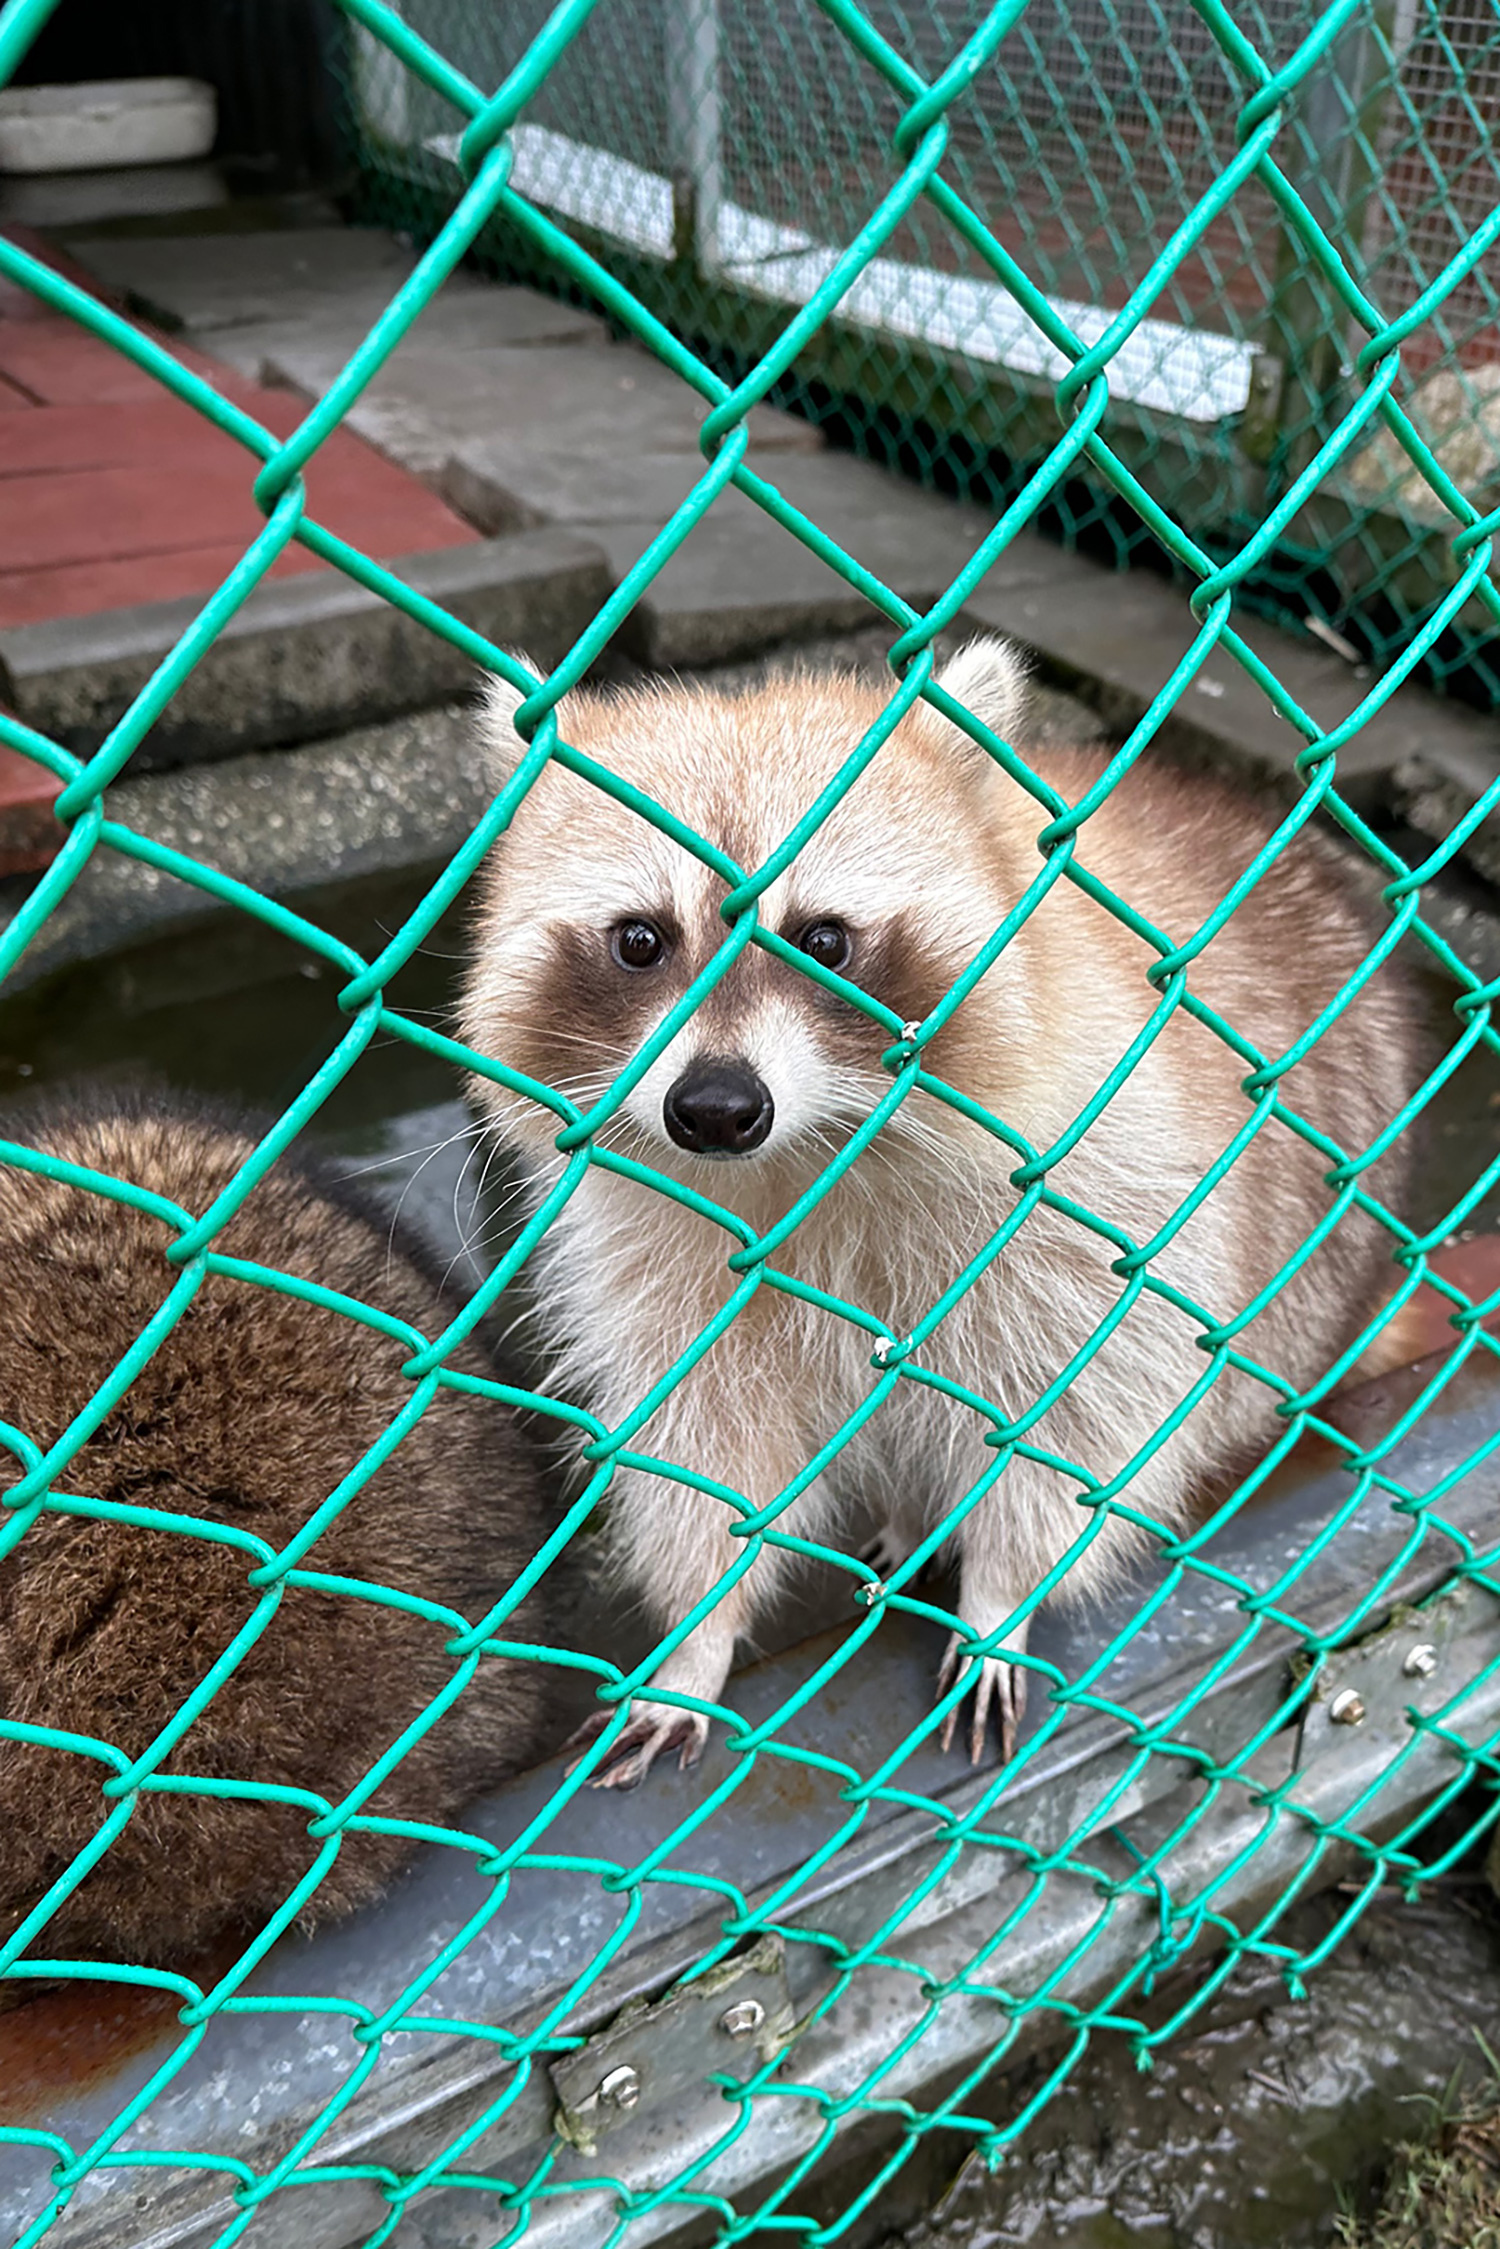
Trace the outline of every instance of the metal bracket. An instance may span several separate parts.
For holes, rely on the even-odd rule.
[[[1467,1584],[1417,1608],[1400,1606],[1382,1626],[1360,1641],[1330,1652],[1318,1681],[1315,1697],[1303,1713],[1296,1762],[1300,1777],[1347,1774],[1351,1796],[1357,1792],[1366,1767],[1382,1776],[1392,1771],[1392,1758],[1412,1744],[1411,1713],[1429,1716],[1451,1701],[1457,1688],[1472,1680],[1485,1658],[1461,1644],[1478,1632],[1494,1642],[1495,1602],[1481,1589]],[[1447,1753],[1427,1741],[1413,1747],[1407,1762],[1441,1762]]]
[[[558,2101],[554,2129],[585,2157],[593,2157],[598,2141],[635,2121],[643,2125],[664,2110],[680,2124],[693,2097],[718,2098],[709,2078],[726,2070],[744,2078],[779,2054],[792,2038],[795,2020],[781,1939],[770,1935],[704,1975],[679,1982],[658,2001],[634,2001],[582,2047],[549,2065]]]

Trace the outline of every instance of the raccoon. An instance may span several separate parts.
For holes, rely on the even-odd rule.
[[[296,1920],[304,1931],[374,1900],[413,1847],[405,1837],[350,1827],[331,1848],[310,1824],[345,1800],[453,1681],[464,1660],[449,1646],[510,1589],[550,1527],[539,1455],[505,1406],[443,1385],[391,1453],[301,1549],[263,1631],[249,1630],[275,1596],[263,1569],[295,1541],[412,1400],[411,1341],[233,1271],[208,1270],[176,1323],[52,1483],[65,1502],[37,1511],[0,1559],[0,1931],[6,1940],[49,1893],[52,1911],[24,1948],[28,1960],[87,1958],[181,1969],[222,1942],[258,1930],[326,1857]],[[4,1119],[6,1136],[138,1191],[126,1204],[90,1187],[0,1162],[0,1287],[6,1309],[0,1388],[0,1483],[7,1489],[77,1421],[183,1275],[166,1257],[180,1230],[170,1214],[202,1215],[254,1149],[254,1129],[215,1109],[132,1096]],[[367,1303],[431,1339],[454,1315],[418,1251],[316,1165],[282,1158],[213,1241],[213,1253]],[[549,1709],[544,1663],[486,1652],[462,1690],[356,1809],[377,1818],[450,1824],[467,1800],[535,1756]],[[124,1799],[110,1788],[228,1660],[182,1739],[144,1777],[123,1825],[72,1889],[59,1887]],[[507,1642],[547,1640],[541,1596],[533,1593],[496,1631]],[[469,1376],[494,1372],[483,1351],[466,1343],[446,1362]],[[301,1795],[209,1794],[196,1781]],[[67,1733],[70,1749],[39,1742],[31,1728]],[[380,1587],[410,1606],[369,1597]]]
[[[1303,827],[1262,867],[1272,816],[1220,780],[1138,761],[1070,836],[983,745],[921,698],[759,901],[759,920],[795,957],[747,944],[599,1130],[597,1142],[696,1192],[693,1205],[594,1165],[560,1208],[537,1254],[560,1380],[615,1426],[673,1366],[682,1378],[631,1441],[664,1468],[619,1470],[609,1526],[616,1566],[668,1629],[717,1589],[715,1606],[656,1671],[658,1686],[713,1703],[742,1639],[775,1602],[794,1556],[768,1541],[745,1572],[735,1509],[670,1474],[678,1466],[727,1485],[796,1539],[840,1537],[856,1505],[875,1511],[879,1581],[949,1517],[963,1623],[990,1648],[972,1663],[971,1755],[983,1755],[993,1712],[1008,1756],[1025,1701],[1027,1628],[1043,1581],[1066,1560],[1058,1598],[1096,1595],[1271,1439],[1277,1405],[1322,1376],[1370,1320],[1391,1277],[1389,1232],[1361,1210],[1348,1180],[1421,1078],[1422,1002],[1393,962],[1358,983],[1384,919],[1332,844]],[[725,943],[727,878],[641,816],[554,762],[528,794],[483,874],[461,1019],[471,1048],[590,1103],[603,1092]],[[880,687],[839,675],[774,680],[736,696],[678,684],[563,699],[562,735],[753,873],[818,799],[887,702]],[[956,655],[938,685],[1002,741],[1024,726],[1024,670],[1007,645],[978,640]],[[672,1704],[640,1700],[597,1780],[630,1786],[668,1745],[696,1761],[707,1720]],[[536,1198],[559,1176],[553,1116],[476,1075],[481,1115],[520,1154]],[[811,1197],[731,1323],[701,1344],[745,1272],[733,1256]],[[849,1169],[829,1185],[828,1168],[920,1047],[922,1074]],[[1070,807],[1098,781],[1105,759],[1082,751],[1035,754],[1035,770]],[[510,689],[494,686],[485,724],[502,775],[519,757]],[[1040,880],[1042,889],[953,1011],[922,1027]],[[1401,1142],[1358,1182],[1400,1210],[1408,1162]],[[1203,947],[1171,960],[1247,874],[1244,894]],[[902,1374],[872,1416],[870,1391],[891,1364]],[[956,1633],[939,1677],[945,1695],[960,1675]],[[852,987],[884,1005],[875,1022],[847,996]],[[1354,985],[1349,1008],[1324,1025],[1321,1012]]]

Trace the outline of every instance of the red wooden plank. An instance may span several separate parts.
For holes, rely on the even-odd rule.
[[[0,876],[38,870],[48,865],[66,839],[64,828],[53,818],[52,805],[61,786],[49,773],[19,753],[0,744]]]

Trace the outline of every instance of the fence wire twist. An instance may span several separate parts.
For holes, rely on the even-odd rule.
[[[380,0],[339,0],[344,13],[461,116],[462,197],[330,390],[284,442],[148,336],[17,245],[0,240],[0,271],[119,350],[243,446],[265,526],[94,755],[82,759],[4,714],[0,738],[58,778],[66,843],[0,938],[0,973],[9,973],[97,853],[167,873],[306,949],[337,972],[347,1028],[214,1205],[197,1213],[9,1142],[2,1160],[151,1212],[170,1233],[161,1310],[62,1437],[45,1452],[20,1429],[0,1428],[21,1473],[5,1495],[4,1556],[46,1511],[160,1526],[159,1514],[67,1490],[68,1466],[212,1273],[299,1296],[368,1327],[371,1347],[405,1351],[408,1404],[298,1537],[279,1553],[216,1519],[174,1519],[173,1534],[238,1547],[257,1601],[244,1629],[165,1733],[134,1761],[108,1743],[0,1720],[0,1739],[46,1742],[101,1767],[99,1833],[0,1951],[0,1976],[130,1984],[179,1996],[181,2038],[99,2137],[82,2147],[40,2126],[6,2126],[0,2138],[50,2155],[53,2193],[23,2238],[41,2240],[90,2173],[128,2166],[221,2175],[237,2210],[217,2238],[235,2241],[272,2199],[344,2179],[370,2182],[390,2206],[370,2249],[431,2189],[501,2198],[500,2239],[520,2242],[548,2198],[580,2188],[556,2178],[557,2146],[524,2178],[468,2169],[465,2159],[542,2066],[580,2043],[565,2027],[580,1998],[630,1943],[652,1884],[687,1884],[722,1899],[722,1930],[699,1975],[762,1934],[820,1948],[827,1982],[814,2022],[875,1967],[910,1976],[922,2008],[876,2069],[838,2096],[777,2061],[723,2083],[724,2129],[713,2150],[646,2193],[597,2171],[619,2205],[615,2239],[662,2205],[714,2218],[721,2242],[784,2234],[832,2244],[934,2133],[1000,2156],[1056,2092],[1097,2034],[1121,2033],[1145,2063],[1249,1955],[1274,1961],[1296,1992],[1384,1882],[1416,1886],[1449,1866],[1491,1815],[1435,1843],[1435,1825],[1477,1774],[1496,1777],[1495,1741],[1466,1742],[1455,1722],[1494,1664],[1413,1725],[1412,1740],[1444,1743],[1451,1776],[1421,1813],[1377,1842],[1361,1826],[1385,1774],[1329,1823],[1252,1781],[1270,1726],[1218,1758],[1187,1738],[1189,1712],[1274,1625],[1296,1634],[1305,1658],[1274,1725],[1309,1705],[1328,1651],[1378,1612],[1410,1557],[1432,1544],[1451,1555],[1451,1577],[1500,1596],[1493,1560],[1443,1516],[1445,1493],[1500,1445],[1499,1430],[1430,1490],[1412,1490],[1388,1465],[1393,1450],[1472,1357],[1495,1353],[1482,1303],[1432,1272],[1430,1253],[1500,1179],[1500,1158],[1423,1234],[1384,1209],[1364,1181],[1371,1165],[1476,1046],[1496,1052],[1495,996],[1423,914],[1423,892],[1500,800],[1497,782],[1423,861],[1411,865],[1340,792],[1339,755],[1471,600],[1500,623],[1491,562],[1500,509],[1482,514],[1446,472],[1402,405],[1403,347],[1475,271],[1500,234],[1492,212],[1412,304],[1386,319],[1276,158],[1289,103],[1364,3],[1338,0],[1274,67],[1219,0],[1191,4],[1242,88],[1235,154],[1159,250],[1106,331],[1086,346],[946,175],[952,107],[1027,18],[1029,0],[1004,0],[929,78],[850,0],[820,0],[825,19],[895,95],[894,182],[772,347],[737,385],[726,382],[512,182],[513,132],[599,1],[562,0],[499,90],[487,94]],[[980,976],[1058,882],[1077,882],[1155,950],[1156,1011],[1126,1066],[1185,1008],[1244,1062],[1245,1142],[1273,1116],[1322,1153],[1332,1189],[1324,1233],[1356,1208],[1387,1228],[1401,1279],[1386,1320],[1426,1281],[1452,1305],[1453,1346],[1394,1432],[1363,1451],[1320,1411],[1359,1346],[1300,1395],[1238,1346],[1240,1333],[1289,1278],[1289,1265],[1235,1318],[1220,1324],[1154,1275],[1155,1241],[1142,1244],[1061,1193],[1049,1175],[1113,1089],[1104,1085],[1056,1146],[1039,1150],[987,1112],[975,1120],[1013,1149],[1020,1199],[985,1258],[1046,1204],[1114,1247],[1124,1306],[1154,1289],[1197,1323],[1203,1378],[1158,1434],[1163,1444],[1226,1366],[1275,1390],[1285,1431],[1236,1504],[1310,1436],[1333,1445],[1349,1476],[1346,1502],[1272,1585],[1257,1591],[1207,1554],[1211,1525],[1178,1537],[1130,1509],[1128,1478],[1080,1484],[1085,1528],[1029,1605],[1040,1602],[1112,1513],[1142,1524],[1164,1565],[1161,1585],[1077,1677],[1028,1657],[1051,1702],[1043,1725],[961,1816],[903,1783],[903,1764],[957,1702],[987,1642],[966,1639],[964,1675],[873,1772],[786,1741],[781,1730],[895,1613],[960,1625],[913,1589],[939,1533],[865,1598],[867,1613],[834,1653],[765,1724],[731,1727],[729,1778],[688,1805],[662,1797],[663,1839],[635,1864],[549,1854],[548,1827],[613,1744],[661,1657],[713,1604],[707,1600],[633,1672],[564,1650],[533,1657],[589,1673],[618,1714],[594,1751],[514,1846],[402,1822],[411,1835],[470,1858],[490,1886],[484,1905],[379,2013],[352,1996],[261,1997],[246,1990],[253,1972],[362,1824],[379,1768],[344,1801],[266,1790],[309,1811],[309,1870],[270,1924],[209,1989],[182,1974],[46,1956],[47,1920],[117,1837],[143,1793],[184,1785],[162,1770],[207,1700],[268,1624],[287,1585],[321,1584],[308,1551],[446,1385],[476,1386],[446,1361],[520,1270],[591,1166],[624,1170],[718,1221],[736,1282],[714,1334],[763,1289],[793,1291],[867,1334],[873,1386],[860,1423],[903,1383],[938,1386],[989,1422],[995,1462],[961,1505],[977,1505],[1027,1439],[1074,1369],[1016,1422],[949,1382],[923,1352],[983,1261],[958,1276],[908,1337],[779,1268],[778,1249],[913,1091],[971,1114],[975,1106],[927,1066],[927,1047]],[[308,515],[304,468],[486,227],[501,219],[707,401],[701,477],[561,664],[543,681]],[[526,754],[469,839],[380,953],[367,959],[304,915],[111,817],[107,792],[195,664],[293,539],[519,687]],[[1330,1013],[1341,1013],[1395,943],[1419,944],[1456,987],[1457,1040],[1390,1132],[1369,1149],[1339,1147],[1290,1108],[1280,1082],[1324,1024],[1275,1062],[1193,993],[1188,974],[1254,879],[1249,872],[1187,940],[1152,925],[1080,864],[1076,839],[1210,657],[1234,660],[1302,738],[1299,799],[1277,827],[1274,852],[1311,819],[1332,820],[1381,870],[1390,929]],[[747,462],[746,416],[787,374],[853,282],[919,207],[953,231],[1069,364],[1055,391],[1057,441],[943,597],[922,615],[876,580]],[[556,711],[714,501],[732,483],[859,590],[890,627],[891,702],[824,794],[760,868],[744,868],[561,738]],[[387,991],[504,830],[549,760],[629,806],[724,879],[724,945],[643,1052],[590,1109],[402,1012]],[[549,1110],[566,1169],[464,1313],[431,1337],[286,1273],[247,1267],[215,1249],[221,1230],[381,1034]],[[1217,562],[1144,487],[1110,442],[1111,364],[1195,248],[1250,185],[1271,198],[1335,301],[1365,335],[1349,407],[1233,559]],[[1036,800],[1040,864],[1026,894],[926,1021],[908,1025],[762,927],[757,904],[920,696],[962,727]],[[1073,806],[935,684],[932,646],[1013,539],[1085,460],[1193,580],[1194,641],[1095,787]],[[765,1234],[603,1146],[599,1133],[658,1050],[750,943],[829,983],[888,1033],[889,1093],[801,1201]],[[1235,599],[1322,477],[1378,422],[1447,515],[1453,586],[1342,725],[1322,731],[1236,630]],[[832,1776],[848,1814],[817,1858],[829,1862],[883,1808],[931,1814],[937,1859],[856,1946],[803,1924],[796,1901],[810,1865],[754,1905],[712,1860],[712,1819],[762,1759],[799,1760]],[[131,2133],[223,2017],[278,2011],[346,2027],[348,2073],[291,2146],[266,2169],[212,2149],[131,2147]],[[506,1901],[513,1873],[568,1866],[619,1899],[618,1923],[586,1971],[530,2031],[429,2017],[423,1995]],[[391,2038],[458,2031],[515,2065],[501,2093],[417,2171],[325,2156]],[[615,1428],[558,1399],[486,1383],[488,1393],[585,1430],[593,1476],[526,1574],[486,1617],[452,1619],[453,1680],[396,1747],[404,1753],[503,1637],[506,1618],[596,1510],[620,1464],[679,1479],[692,1465],[656,1461],[635,1438],[708,1341],[706,1335]],[[1110,1663],[1194,1574],[1234,1596],[1242,1621],[1205,1681],[1150,1723],[1109,1694]],[[1125,1766],[1076,1829],[1045,1853],[1006,1828],[1006,1798],[1066,1721],[1092,1710],[1125,1726]],[[967,1852],[1003,1853],[1028,1879],[1022,1900],[956,1974],[938,1982],[903,1952],[903,1932]],[[1298,1588],[1372,1492],[1409,1526],[1401,1551],[1327,1632],[1297,1614]],[[804,2155],[754,2209],[715,2193],[708,2175],[761,2105],[810,2101],[821,2123]],[[948,2004],[980,1994],[995,2008],[995,2038],[978,2063],[928,2107],[882,2087]],[[1006,1988],[1006,1946],[1060,1872],[1095,1883],[1099,1919],[1067,1959],[1025,1994]],[[1201,1790],[1184,1824],[1118,1874],[1091,1843],[1154,1760],[1174,1760]],[[812,1555],[863,1589],[869,1572],[851,1556],[778,1527],[796,1491],[850,1440],[850,1423],[769,1506],[697,1475],[735,1516],[745,1571],[767,1543]],[[833,2222],[798,2215],[798,2196],[846,2120],[884,2113],[891,2151]],[[1175,1895],[1163,1871],[1175,1845],[1236,1785],[1264,1814],[1260,1830],[1195,1894]],[[1149,1901],[1158,1935],[1092,2006],[1067,1996],[1068,1974],[1125,1897]],[[1277,1934],[1285,1908],[1335,1847],[1355,1852],[1359,1875],[1346,1910],[1310,1952]],[[1244,1924],[1216,1902],[1279,1823],[1306,1828],[1299,1873],[1268,1910]],[[1030,2099],[997,2124],[981,2099],[1028,2020],[1053,2017],[1059,2052]],[[1162,2023],[1144,2019],[1141,1999],[1208,1930],[1219,1961]],[[56,0],[12,0],[0,13],[0,84],[9,79]]]

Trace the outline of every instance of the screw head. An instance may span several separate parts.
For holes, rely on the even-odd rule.
[[[1366,1716],[1366,1707],[1360,1695],[1352,1688],[1343,1688],[1333,1697],[1329,1707],[1330,1718],[1333,1723],[1353,1727],[1363,1722]]]
[[[729,2037],[738,2038],[750,2035],[761,2028],[765,2020],[765,2008],[759,2000],[747,1999],[736,2003],[729,2007],[720,2019],[719,2026]]]
[[[600,2084],[597,2096],[601,2103],[622,2110],[629,2110],[639,2102],[641,2087],[637,2070],[628,2065],[621,2065],[608,2072]]]
[[[1431,1676],[1438,1667],[1438,1656],[1436,1648],[1430,1644],[1423,1643],[1415,1646],[1409,1651],[1403,1664],[1403,1675],[1412,1678],[1426,1678]]]

